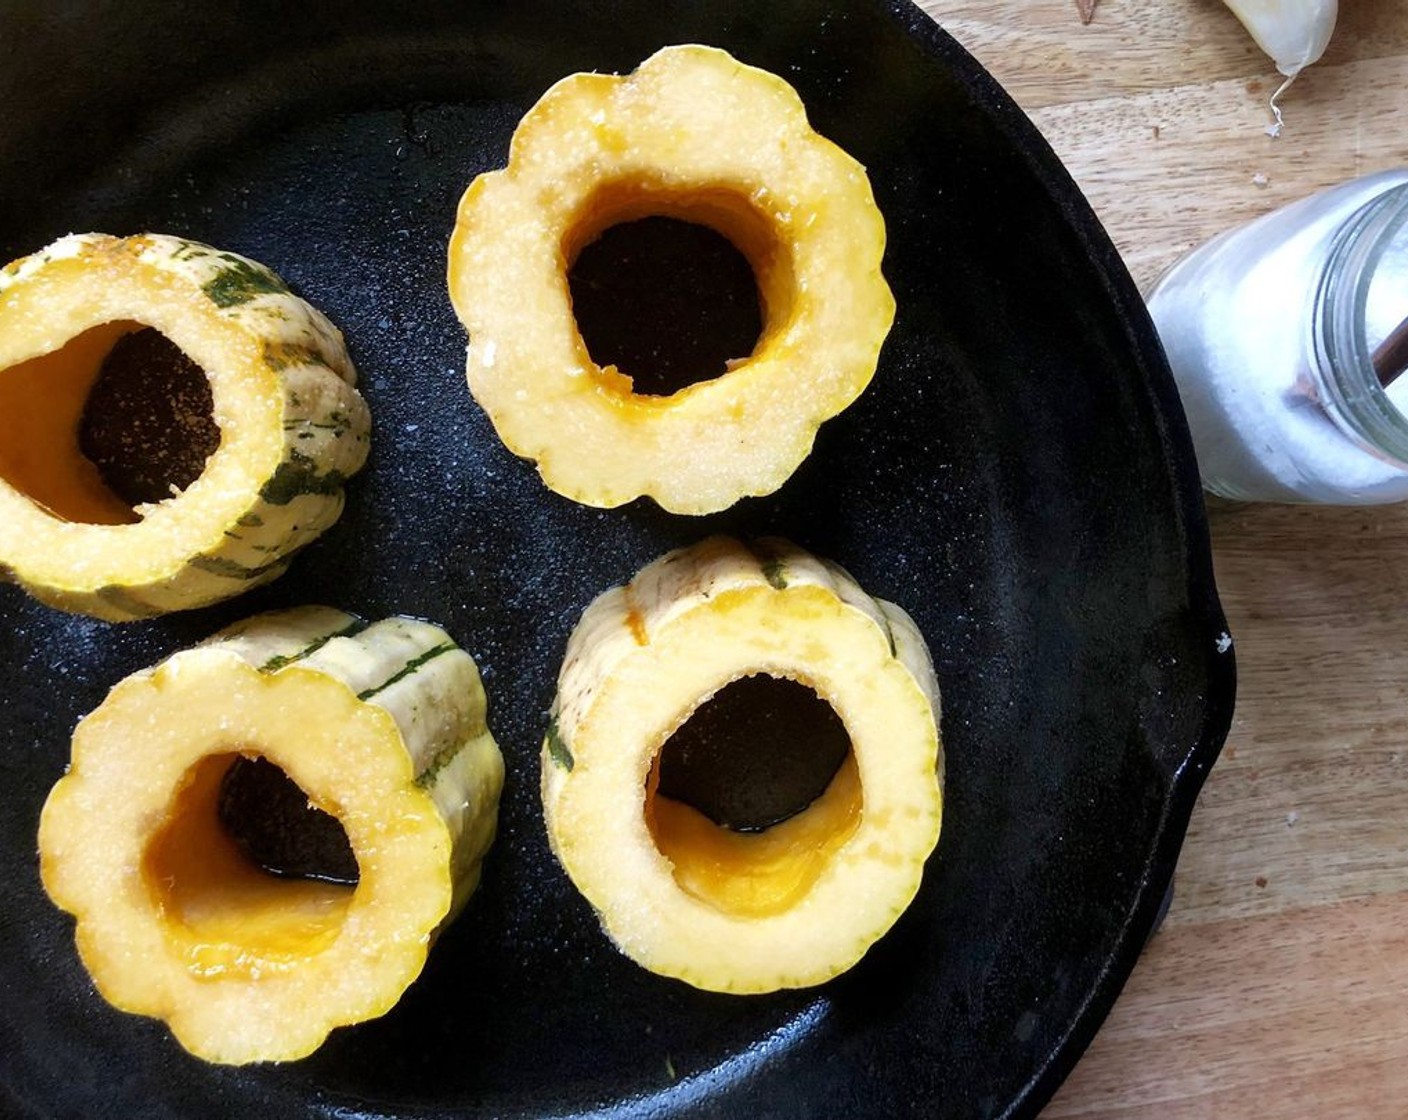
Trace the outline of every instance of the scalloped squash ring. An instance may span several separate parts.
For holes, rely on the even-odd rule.
[[[48,605],[117,622],[206,605],[241,593],[283,574],[293,554],[337,520],[343,506],[343,484],[367,459],[370,418],[339,330],[269,269],[242,256],[169,235],[71,235],[0,270],[0,578],[10,577]],[[122,493],[84,450],[91,423],[107,429],[114,470],[147,469],[146,494]],[[190,457],[190,473],[175,481],[145,460],[169,451],[188,427],[202,431],[205,447],[180,449]],[[187,399],[177,406],[156,369],[185,369]],[[125,351],[125,378],[113,380],[110,362]]]
[[[511,452],[535,461],[547,486],[588,506],[613,507],[647,494],[672,513],[701,514],[725,509],[741,497],[769,494],[783,484],[810,452],[818,426],[850,404],[870,382],[896,307],[880,269],[886,231],[864,170],[853,158],[811,129],[797,92],[777,76],[742,64],[721,50],[692,45],[663,48],[626,77],[576,73],[555,84],[524,117],[514,134],[507,168],[477,177],[463,197],[449,251],[450,297],[470,339],[467,366],[468,385]],[[764,329],[753,352],[720,378],[694,384],[664,398],[634,393],[629,375],[593,363],[574,320],[566,273],[580,250],[609,227],[649,216],[668,216],[712,227],[733,242],[754,268],[762,303]]]
[[[432,941],[474,891],[495,832],[505,765],[486,722],[486,696],[476,664],[441,628],[400,616],[369,624],[331,607],[305,607],[255,616],[120,682],[75,729],[71,764],[46,801],[39,828],[40,871],[52,900],[75,917],[78,950],[100,993],[118,1009],[162,1018],[185,1049],[207,1061],[230,1064],[300,1059],[320,1045],[332,1028],[380,1016],[422,971]],[[335,819],[357,868],[350,881],[306,870],[274,874],[224,818],[231,778],[257,758],[279,769],[307,802]],[[306,835],[307,821],[275,815],[269,827],[283,851]]]
[[[714,992],[757,993],[819,984],[851,967],[895,922],[917,893],[926,860],[939,839],[943,806],[939,687],[923,636],[900,606],[871,597],[840,567],[775,538],[746,545],[727,538],[712,538],[660,558],[592,602],[570,636],[541,756],[544,815],[552,849],[619,949],[645,968]],[[814,758],[829,753],[823,728],[789,723],[777,701],[750,690],[753,716],[724,698],[748,682],[775,690],[784,681],[829,707],[843,729],[844,754],[822,790],[788,816],[755,808],[779,791],[771,759],[784,755]],[[697,783],[676,784],[666,770],[692,756],[696,776],[712,770],[727,798],[753,806],[745,823],[720,812],[717,799],[699,800]],[[708,727],[690,735],[697,719]]]

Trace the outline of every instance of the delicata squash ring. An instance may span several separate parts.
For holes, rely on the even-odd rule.
[[[8,575],[48,605],[116,621],[207,605],[274,579],[287,568],[291,555],[336,521],[343,506],[343,482],[366,461],[370,420],[339,330],[260,263],[189,240],[149,233],[124,239],[87,233],[65,238],[0,270],[0,576]],[[133,507],[118,497],[79,448],[80,420],[106,357],[120,339],[152,327],[197,365],[206,377],[219,444],[184,491]]]
[[[587,505],[612,507],[646,494],[674,513],[703,514],[779,488],[809,453],[819,425],[849,405],[869,383],[896,307],[880,269],[885,227],[862,165],[810,128],[799,96],[783,80],[710,47],[681,46],[662,49],[628,76],[572,74],[549,89],[514,131],[507,168],[477,177],[462,199],[449,251],[449,294],[470,339],[466,370],[470,388],[511,452],[535,461],[548,487]],[[633,394],[629,372],[594,364],[574,321],[566,273],[582,248],[612,225],[660,214],[705,225],[727,236],[752,264],[762,298],[764,327],[755,349],[723,376],[662,397]]]
[[[120,1009],[163,1018],[184,1048],[206,1060],[230,1064],[300,1058],[318,1047],[332,1028],[387,1012],[422,969],[434,933],[451,920],[478,884],[483,858],[494,837],[504,763],[486,724],[486,698],[475,663],[438,626],[397,617],[370,624],[330,608],[307,607],[255,617],[121,682],[75,730],[71,768],[53,789],[42,813],[38,844],[44,885],[56,904],[76,916],[79,953],[102,995]],[[355,885],[273,875],[252,863],[216,815],[225,778],[240,758],[265,757],[292,778],[315,806],[340,821],[358,866]]]
[[[663,556],[590,604],[569,640],[541,760],[546,825],[553,850],[620,950],[649,970],[710,990],[750,994],[817,984],[849,968],[890,928],[918,891],[924,863],[937,842],[943,812],[938,686],[923,638],[903,609],[867,595],[844,570],[782,541],[760,541],[749,547],[723,537]],[[742,679],[761,675],[799,682],[831,705],[850,739],[849,753],[819,797],[794,815],[759,831],[732,831],[663,792],[660,759],[670,738],[714,696]]]

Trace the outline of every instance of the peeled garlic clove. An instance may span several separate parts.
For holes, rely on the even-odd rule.
[[[1257,43],[1276,62],[1278,71],[1287,77],[1270,99],[1270,107],[1276,122],[1266,130],[1273,137],[1278,136],[1282,126],[1282,114],[1277,102],[1303,68],[1317,61],[1322,55],[1332,35],[1337,17],[1337,0],[1223,0],[1227,7],[1235,14]]]

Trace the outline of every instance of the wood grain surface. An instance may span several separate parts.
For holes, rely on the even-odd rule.
[[[1177,875],[1175,903],[1101,1033],[1043,1116],[1198,1118],[1403,1118],[1408,1110],[1408,506],[1355,509],[1242,505],[1208,501],[1218,582],[1238,651],[1239,695],[1232,733],[1197,806]],[[1267,102],[1280,77],[1220,0],[1099,0],[1092,23],[1083,26],[1072,0],[925,0],[924,7],[984,64],[1032,117],[1082,187],[1141,286],[1194,245],[1234,225],[1330,184],[1408,162],[1408,0],[1342,0],[1339,25],[1325,58],[1302,76],[1283,99],[1285,131],[1269,138]]]

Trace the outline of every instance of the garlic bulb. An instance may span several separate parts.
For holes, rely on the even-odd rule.
[[[1268,131],[1274,136],[1279,134],[1282,118],[1277,101],[1304,67],[1313,63],[1321,57],[1332,35],[1337,17],[1337,0],[1224,0],[1225,4],[1243,24],[1261,49],[1273,59],[1286,79],[1272,96],[1270,104],[1277,123]]]

